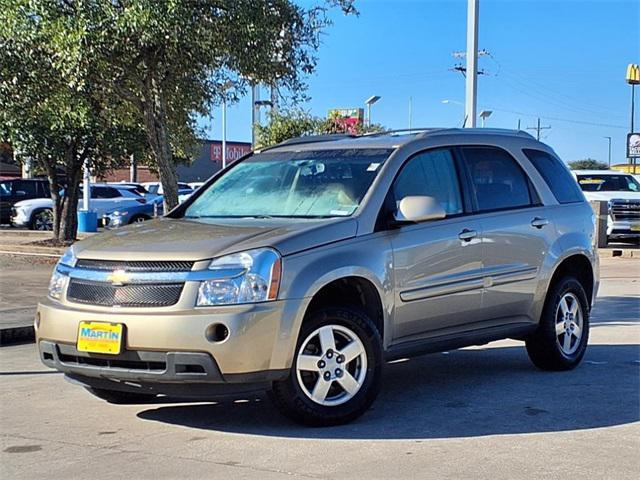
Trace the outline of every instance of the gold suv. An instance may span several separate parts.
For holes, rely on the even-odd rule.
[[[384,361],[509,338],[522,339],[535,366],[549,370],[569,370],[580,362],[587,346],[590,309],[597,290],[598,259],[593,246],[594,216],[569,171],[550,148],[522,132],[485,129],[438,129],[402,134],[389,133],[358,137],[343,135],[295,139],[248,156],[213,177],[189,199],[161,219],[106,232],[75,244],[62,256],[52,275],[48,297],[39,305],[35,322],[41,360],[98,396],[113,402],[135,402],[159,395],[199,398],[266,390],[285,414],[309,425],[345,423],[365,412],[378,393]]]

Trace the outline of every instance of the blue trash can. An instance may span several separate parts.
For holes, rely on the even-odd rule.
[[[83,233],[93,232],[97,232],[97,224],[98,226],[97,217],[97,212],[93,211],[88,211],[80,210],[77,212],[78,224],[78,232]]]

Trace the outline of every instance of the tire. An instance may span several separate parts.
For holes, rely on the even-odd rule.
[[[526,347],[529,357],[535,366],[543,370],[560,371],[573,369],[580,363],[586,351],[589,334],[589,303],[583,287],[577,279],[569,275],[556,281],[548,293],[537,331],[526,340]]]
[[[144,215],[137,215],[133,217],[132,217],[128,224],[141,223],[150,219],[148,217]]]
[[[32,213],[30,221],[30,229],[33,230],[45,231],[49,231],[53,230],[53,213],[51,209],[40,209]]]
[[[328,308],[314,312],[304,321],[299,334],[292,367],[288,377],[282,381],[274,382],[270,397],[281,412],[294,421],[310,426],[326,426],[343,424],[352,421],[364,413],[375,399],[379,391],[382,362],[382,341],[378,330],[370,319],[363,312],[339,308]],[[309,368],[298,368],[302,365]]]
[[[87,391],[88,391],[95,396],[112,404],[120,404],[124,405],[129,404],[142,404],[150,402],[157,397],[151,394],[147,394],[103,389],[90,387],[86,387]]]

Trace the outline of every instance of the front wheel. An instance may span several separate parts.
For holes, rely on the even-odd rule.
[[[571,276],[567,276],[556,282],[549,291],[542,314],[538,330],[526,340],[526,348],[531,361],[539,368],[546,370],[568,370],[576,367],[580,362],[586,351],[589,333],[589,303],[583,287],[579,281]]]
[[[271,397],[282,413],[297,422],[312,426],[326,426],[346,423],[362,415],[374,401],[379,390],[382,359],[382,342],[379,332],[371,320],[362,312],[343,309],[326,309],[314,313],[303,322],[298,341],[294,361],[288,379],[274,383]]]
[[[47,231],[53,230],[53,214],[52,210],[48,209],[44,209],[35,212],[32,216],[30,226],[32,230]]]

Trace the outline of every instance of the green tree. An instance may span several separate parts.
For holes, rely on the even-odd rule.
[[[596,160],[591,158],[584,159],[568,162],[570,169],[575,170],[589,170],[587,169],[596,170],[606,170],[610,167],[605,163]]]
[[[326,118],[315,117],[301,110],[292,110],[287,112],[269,113],[267,124],[258,126],[256,131],[257,135],[256,147],[262,148],[282,142],[292,138],[310,135],[337,134],[346,134],[358,135],[369,133],[381,132],[385,130],[379,123],[367,126],[361,124],[348,127],[335,116],[330,116]]]
[[[96,63],[93,50],[86,42],[86,33],[90,26],[86,17],[79,13],[77,7],[80,2],[48,0],[0,0],[0,86],[0,140],[8,141],[21,157],[34,159],[49,178],[53,203],[54,239],[62,243],[67,243],[75,239],[77,228],[77,203],[83,163],[88,160],[96,174],[118,165],[120,159],[134,152],[141,154],[146,146],[141,126],[123,103],[112,99],[101,85],[100,65]],[[65,187],[64,197],[59,193]]]
[[[65,0],[70,3],[82,4],[83,10],[91,19],[91,35],[97,59],[109,67],[102,70],[106,81],[117,95],[135,108],[145,129],[148,142],[162,182],[166,210],[177,205],[177,181],[173,154],[196,136],[195,114],[204,114],[226,94],[231,101],[238,99],[252,83],[275,84],[294,99],[304,95],[304,76],[314,71],[321,32],[330,24],[327,14],[330,7],[338,6],[346,13],[355,13],[352,0],[329,0],[305,9],[290,0],[132,0],[94,1]],[[232,85],[231,90],[222,86]]]

